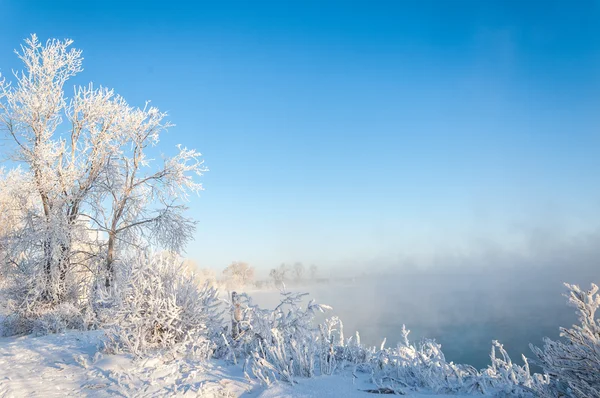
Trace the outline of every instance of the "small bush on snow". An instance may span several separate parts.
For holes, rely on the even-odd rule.
[[[61,333],[67,330],[72,329],[82,330],[86,329],[88,325],[80,309],[69,303],[62,303],[46,312],[41,314],[38,318],[33,321],[33,333],[36,335],[43,335],[55,333]]]
[[[324,374],[331,374],[337,369],[352,368],[355,376],[359,372],[370,374],[370,379],[376,387],[373,391],[382,391],[403,394],[413,391],[419,391],[450,394],[472,394],[503,393],[514,397],[535,395],[534,390],[540,390],[548,380],[538,375],[531,376],[526,358],[523,367],[513,363],[501,344],[494,342],[492,349],[492,365],[483,371],[479,371],[471,366],[447,362],[439,344],[432,340],[424,339],[416,344],[411,343],[408,338],[410,331],[402,326],[402,340],[394,347],[385,348],[385,339],[379,348],[367,348],[361,345],[358,333],[344,341],[343,334],[343,325],[340,320],[333,318],[326,321],[321,327],[322,341],[326,342],[321,352],[321,369]],[[496,350],[500,353],[501,358],[496,358]]]
[[[27,314],[24,312],[13,312],[4,318],[2,331],[4,335],[8,336],[26,334],[32,333],[37,336],[64,332],[71,329],[84,330],[88,328],[89,323],[82,313],[82,311],[71,303],[62,303],[57,305],[48,304],[44,306],[38,304],[34,312]]]
[[[3,294],[6,298],[5,306],[8,314],[2,321],[2,334],[6,336],[28,334],[33,333],[37,335],[63,332],[68,329],[76,329],[83,330],[88,328],[92,322],[91,312],[84,301],[80,299],[81,295],[79,287],[84,284],[67,277],[65,282],[66,292],[60,300],[50,300],[44,296],[45,287],[42,278],[37,270],[29,262],[23,262],[19,268],[7,272]]]
[[[217,290],[205,284],[203,288],[198,288],[192,275],[185,275],[182,262],[172,256],[148,255],[139,256],[129,262],[129,268],[119,284],[120,293],[116,307],[112,316],[113,320],[106,330],[107,340],[105,349],[109,352],[118,352],[127,351],[139,356],[152,349],[166,349],[175,352],[182,352],[199,357],[205,358],[212,354],[214,345],[210,338],[221,325],[221,314],[218,310]]]
[[[294,377],[311,377],[315,375],[315,366],[320,350],[320,342],[319,331],[315,326],[313,321],[316,314],[330,308],[326,306],[317,304],[312,300],[303,308],[301,303],[305,294],[282,292],[281,302],[274,310],[264,309],[252,304],[251,298],[245,294],[235,295],[231,304],[233,317],[231,336],[222,335],[224,343],[219,354],[236,361],[238,356],[245,358],[245,370],[249,371],[263,383],[268,384],[276,380],[282,380],[293,383]]]

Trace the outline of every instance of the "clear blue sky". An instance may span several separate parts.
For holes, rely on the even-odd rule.
[[[31,32],[45,38],[72,38],[84,52],[84,72],[78,82],[92,81],[115,89],[131,103],[141,106],[147,98],[170,115],[176,126],[162,142],[166,151],[178,142],[201,151],[210,170],[203,179],[206,190],[190,203],[192,215],[200,221],[196,239],[187,252],[204,266],[220,268],[232,260],[246,260],[264,270],[284,262],[301,261],[327,267],[350,263],[388,261],[408,255],[418,258],[438,252],[472,252],[491,245],[518,247],[532,231],[561,234],[597,229],[600,219],[600,7],[599,1],[290,1],[161,1],[0,1],[0,72],[20,67],[12,52]]]

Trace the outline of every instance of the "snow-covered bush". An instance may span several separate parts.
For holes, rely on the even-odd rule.
[[[425,339],[415,345],[408,340],[409,332],[403,325],[402,332],[402,341],[395,347],[385,348],[385,339],[379,348],[364,348],[360,343],[358,334],[353,342],[352,337],[342,344],[329,348],[329,352],[335,355],[335,363],[340,369],[350,365],[354,367],[353,374],[361,372],[370,374],[370,379],[376,387],[372,392],[384,392],[402,394],[419,391],[449,394],[474,394],[503,393],[513,397],[524,396],[533,396],[537,386],[543,384],[544,380],[530,375],[526,359],[523,367],[513,364],[503,347],[495,341],[492,350],[492,365],[483,371],[479,371],[471,366],[456,364],[446,361],[440,345],[433,340]],[[495,357],[496,348],[501,352],[502,360]],[[343,330],[337,333],[343,338]],[[341,330],[344,325],[338,323]]]
[[[80,309],[69,303],[62,303],[41,314],[38,318],[33,321],[33,333],[36,335],[44,335],[54,333],[61,333],[71,329],[84,330],[88,325],[85,318]]]
[[[385,339],[380,347],[366,347],[361,343],[359,333],[345,339],[342,321],[336,317],[329,318],[317,327],[314,323],[316,314],[330,308],[310,301],[304,309],[301,305],[305,294],[283,292],[281,302],[274,310],[262,309],[255,305],[247,294],[232,294],[231,307],[232,321],[231,334],[223,333],[216,355],[236,362],[243,361],[245,372],[253,375],[266,385],[278,380],[294,384],[296,378],[333,374],[337,371],[350,370],[357,377],[358,373],[366,374],[375,386],[370,392],[403,394],[414,392],[457,394],[498,394],[515,397],[539,396],[548,391],[548,377],[539,375],[531,375],[527,359],[523,356],[524,366],[513,363],[501,344],[493,342],[491,357],[493,362],[487,369],[480,371],[468,365],[461,365],[446,361],[440,345],[432,340],[425,339],[415,345],[408,340],[409,330],[402,328],[402,341],[394,347],[385,347]]]
[[[550,397],[550,380],[548,375],[534,374],[531,373],[528,359],[522,354],[523,367],[513,363],[511,359],[501,343],[497,341],[493,341],[491,356],[491,364],[482,374],[488,385],[498,391],[503,392],[512,396],[527,395],[531,395],[543,397]],[[496,356],[498,351],[500,357]]]
[[[62,292],[60,300],[49,300],[46,294],[48,285],[39,267],[35,265],[35,260],[29,260],[23,259],[17,266],[6,270],[3,293],[5,297],[5,307],[8,314],[3,320],[2,333],[7,336],[33,333],[37,335],[62,332],[68,329],[87,329],[93,322],[93,316],[82,294],[82,287],[87,284],[80,274],[73,273],[64,278],[62,282]]]
[[[566,341],[556,341],[546,338],[543,349],[531,346],[545,372],[550,375],[555,396],[571,396],[580,398],[587,397],[600,397],[600,318],[596,318],[596,312],[600,306],[600,297],[598,285],[592,284],[590,290],[586,291],[575,285],[565,284],[570,292],[567,296],[569,305],[574,306],[577,310],[580,325],[574,325],[570,328],[560,328],[560,335]]]
[[[264,309],[252,304],[251,298],[247,294],[232,295],[231,309],[232,313],[232,331],[230,335],[223,334],[223,344],[220,355],[237,362],[238,358],[245,360],[245,368],[262,382],[268,384],[276,380],[281,380],[293,383],[294,377],[311,377],[315,375],[316,362],[320,352],[320,341],[319,330],[313,322],[316,314],[331,307],[317,304],[312,299],[303,309],[302,302],[305,294],[283,292],[280,303],[274,310]]]
[[[532,347],[545,374],[531,373],[528,359],[522,355],[522,365],[513,362],[501,343],[492,341],[491,363],[486,369],[478,370],[471,366],[447,361],[439,344],[426,338],[415,344],[408,340],[409,331],[402,327],[402,340],[394,347],[385,347],[385,339],[379,348],[361,345],[359,333],[345,340],[342,320],[336,317],[328,318],[317,328],[313,325],[315,313],[326,308],[310,302],[304,310],[300,305],[304,295],[284,292],[280,305],[273,310],[262,309],[252,304],[251,298],[244,294],[231,297],[232,323],[231,335],[224,335],[219,354],[236,360],[244,358],[245,370],[267,385],[277,379],[294,384],[296,377],[311,377],[318,374],[327,375],[350,368],[356,378],[360,372],[367,375],[375,387],[369,392],[401,394],[416,392],[454,394],[480,394],[510,397],[600,397],[600,320],[596,318],[596,312],[600,306],[599,288],[595,285],[587,292],[576,286],[567,284],[569,291],[569,303],[577,308],[580,324],[569,329],[561,327],[561,336],[567,341],[553,341],[547,338],[543,349]]]
[[[183,352],[196,357],[205,358],[211,355],[214,348],[212,337],[221,327],[221,314],[218,308],[217,290],[207,285],[199,289],[192,275],[184,275],[182,262],[171,256],[164,256],[149,254],[141,254],[128,261],[127,270],[118,279],[115,288],[119,293],[112,317],[112,323],[106,330],[107,339],[106,348],[108,352],[128,351],[139,357],[151,349],[165,349],[175,353]]]
[[[348,341],[344,341],[343,323],[338,317],[334,316],[325,320],[319,327],[321,342],[319,361],[321,374],[331,375],[339,367],[343,369],[348,363],[353,364],[366,362],[366,350],[360,344],[360,336],[357,331],[355,339],[349,338]]]
[[[48,304],[44,305],[36,305],[34,310],[29,310],[13,311],[2,320],[2,335],[9,336],[27,334],[32,333],[37,336],[55,333],[61,333],[71,329],[84,330],[90,326],[90,320],[81,309],[70,303],[62,303],[57,305]]]

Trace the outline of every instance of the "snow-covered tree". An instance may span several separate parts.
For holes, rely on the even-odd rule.
[[[37,280],[35,290],[45,301],[61,302],[81,279],[81,273],[97,274],[99,264],[105,272],[107,286],[114,275],[118,253],[142,246],[155,245],[179,251],[190,238],[195,223],[184,215],[184,202],[189,194],[200,191],[202,186],[193,179],[205,171],[198,152],[180,146],[173,157],[164,157],[160,165],[148,157],[148,150],[157,144],[161,133],[171,126],[165,119],[166,115],[154,107],[135,108],[127,104],[123,98],[106,88],[92,86],[76,87],[70,98],[64,89],[69,79],[82,71],[82,52],[71,48],[72,40],[50,40],[43,44],[33,34],[17,53],[24,64],[24,71],[13,74],[15,81],[11,83],[4,78],[0,80],[0,126],[13,145],[8,147],[11,160],[22,165],[20,189],[28,195],[31,206],[20,214],[19,233],[13,235],[3,250],[14,256],[10,261],[18,263],[18,256],[28,259],[30,275]],[[90,235],[90,228],[97,232]]]
[[[15,145],[12,151],[12,160],[24,164],[28,179],[34,187],[41,213],[36,215],[36,230],[25,234],[29,237],[38,236],[41,241],[42,259],[45,278],[45,295],[49,300],[65,294],[64,281],[69,270],[72,229],[68,226],[74,226],[80,204],[93,179],[97,177],[96,158],[102,156],[101,150],[95,153],[94,159],[87,159],[85,168],[76,167],[79,160],[75,154],[80,142],[73,129],[69,139],[56,136],[69,107],[77,101],[68,102],[64,94],[64,83],[81,70],[81,51],[69,49],[71,41],[51,40],[43,47],[33,35],[20,50],[19,57],[25,64],[25,71],[15,74],[16,84],[12,85],[4,80],[0,81],[0,122]]]
[[[190,276],[193,275],[196,282],[198,286],[202,286],[208,283],[208,285],[213,287],[217,286],[217,280],[216,273],[213,269],[207,268],[200,268],[198,264],[195,260],[189,258],[183,259],[182,267],[183,271],[186,276]]]
[[[129,118],[130,126],[124,131],[123,140],[118,150],[109,157],[105,170],[100,181],[88,216],[94,226],[107,234],[107,245],[105,263],[107,274],[105,286],[109,286],[115,272],[114,264],[117,259],[117,248],[125,249],[129,247],[150,243],[179,253],[190,239],[195,228],[195,222],[184,214],[187,209],[183,203],[187,200],[190,193],[197,193],[202,189],[202,185],[196,182],[193,177],[201,176],[205,169],[197,151],[179,146],[177,154],[173,157],[164,157],[162,163],[156,167],[152,167],[153,161],[148,158],[148,150],[159,142],[160,134],[172,125],[164,121],[166,114],[159,112],[157,108],[147,106],[142,109],[127,108],[126,113]],[[108,207],[102,204],[109,202]]]
[[[273,281],[277,286],[281,285],[282,282],[283,284],[284,279],[284,275],[281,273],[279,269],[275,268],[276,269],[271,269],[269,273],[269,277],[273,279]]]
[[[287,281],[288,277],[287,277],[291,270],[289,266],[283,263],[277,268],[271,269],[270,273],[269,271],[269,276],[273,279],[274,283],[278,286]]]
[[[217,278],[216,273],[213,269],[207,268],[198,268],[196,274],[196,280],[199,285],[203,285],[207,283],[210,286],[217,286]]]
[[[254,268],[244,262],[234,261],[228,266],[224,269],[223,274],[225,276],[226,282],[230,287],[243,287],[249,285],[254,279]]]
[[[18,189],[23,186],[23,175],[20,169],[16,169],[9,172],[5,173],[4,169],[0,169],[0,277],[5,278],[8,271],[18,265],[13,254],[12,256],[10,241],[17,235],[17,231],[21,228],[22,215],[27,212],[30,206],[30,202],[27,195],[23,195],[23,191]]]
[[[293,273],[295,282],[298,283],[302,282],[305,276],[305,268],[303,264],[299,262],[296,262],[293,267]]]
[[[311,265],[309,268],[310,279],[313,281],[316,280],[317,276],[318,270],[317,266],[315,264],[311,264]]]

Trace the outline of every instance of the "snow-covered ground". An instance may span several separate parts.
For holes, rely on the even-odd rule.
[[[160,397],[164,396],[241,397],[253,397],[270,398],[291,396],[296,397],[373,397],[373,394],[362,391],[374,387],[366,379],[353,380],[352,373],[344,373],[331,376],[322,376],[309,379],[299,379],[297,384],[276,383],[268,387],[261,386],[257,381],[245,378],[242,367],[218,361],[200,362],[171,358],[153,358],[137,361],[126,355],[106,355],[101,353],[103,333],[99,331],[73,331],[56,335],[0,338],[0,397],[60,397],[71,396],[106,397],[111,396]]]

